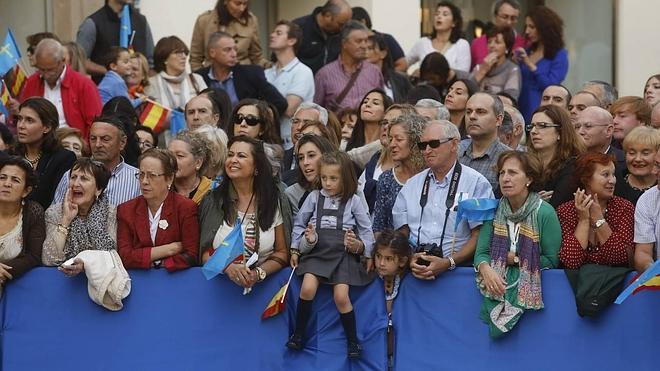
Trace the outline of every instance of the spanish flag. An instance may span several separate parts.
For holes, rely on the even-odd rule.
[[[284,284],[272,298],[262,314],[261,319],[264,320],[268,318],[272,317],[284,311],[285,308],[286,296],[291,280],[295,271],[295,267],[291,272],[287,282]]]
[[[621,304],[631,293],[635,294],[643,290],[660,290],[660,259],[657,260],[648,268],[642,273],[635,276],[632,281],[620,294],[615,301],[616,304]]]
[[[10,89],[11,93],[14,97],[18,97],[21,92],[27,81],[27,77],[25,73],[18,63],[13,70],[13,81]]]
[[[646,290],[660,290],[660,275],[656,275],[656,276],[647,281],[643,283],[633,291],[633,295],[634,295],[641,291]]]
[[[140,121],[143,125],[148,127],[152,129],[155,134],[159,134],[163,129],[164,124],[170,111],[171,110],[153,101],[148,100],[140,116]]]
[[[9,114],[7,108],[6,108],[8,104],[10,96],[7,88],[5,84],[1,79],[0,82],[0,112],[8,118]]]

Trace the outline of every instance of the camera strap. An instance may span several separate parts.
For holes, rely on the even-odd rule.
[[[439,247],[442,248],[448,217],[454,204],[462,169],[460,162],[456,161],[455,163],[454,170],[450,179],[450,183],[446,201],[446,210],[444,223]],[[420,234],[421,230],[423,214],[426,205],[428,201],[428,196],[431,178],[432,176],[432,170],[430,169],[425,179],[420,199],[420,206],[421,208],[419,226],[417,236],[417,247],[419,247]]]

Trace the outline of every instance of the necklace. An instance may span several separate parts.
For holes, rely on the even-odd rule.
[[[400,282],[400,276],[396,275],[394,279],[394,283],[392,289],[390,293],[386,293],[386,299],[387,301],[395,299],[398,293]]]
[[[33,168],[35,168],[36,165],[40,159],[42,155],[41,151],[36,157],[34,160],[32,160],[27,156],[27,152],[24,156],[25,159],[30,163]]]

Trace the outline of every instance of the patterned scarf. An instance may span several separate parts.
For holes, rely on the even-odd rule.
[[[517,303],[520,307],[528,309],[539,309],[543,307],[541,288],[539,233],[537,221],[538,210],[541,202],[540,196],[535,192],[530,192],[524,204],[516,212],[512,212],[508,198],[502,197],[493,222],[493,232],[490,246],[491,266],[501,277],[506,277],[507,269],[507,257],[510,248],[509,233],[507,222],[520,223],[520,230],[517,249],[520,261],[520,271],[518,284]],[[492,298],[498,300],[503,300],[503,298]],[[490,297],[487,293],[483,294]]]
[[[108,233],[107,228],[108,213],[109,205],[107,197],[103,195],[92,204],[92,206],[86,218],[82,218],[78,215],[72,220],[64,249],[65,259],[69,259],[76,256],[79,253],[85,250],[96,250],[105,251],[116,250],[116,242],[112,239]]]

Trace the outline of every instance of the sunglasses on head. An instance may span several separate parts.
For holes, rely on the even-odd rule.
[[[429,146],[433,149],[435,149],[439,147],[439,146],[452,140],[454,138],[446,138],[444,139],[436,139],[417,143],[417,146],[420,151],[423,151],[427,149],[427,146]]]
[[[252,115],[248,115],[246,116],[242,114],[237,114],[234,119],[234,124],[236,125],[240,125],[244,120],[248,126],[255,126],[259,124],[262,124],[262,120]]]

